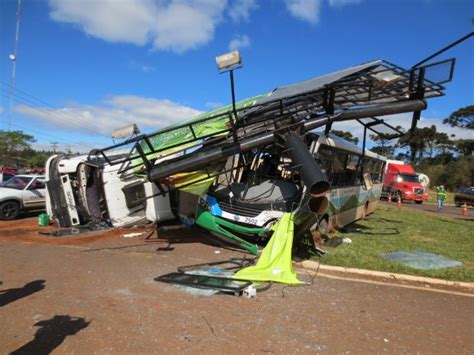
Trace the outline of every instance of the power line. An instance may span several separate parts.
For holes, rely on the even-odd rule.
[[[94,130],[90,128],[86,127],[81,123],[73,116],[62,112],[54,111],[36,106],[37,104],[26,98],[21,97],[14,93],[14,100],[18,103],[23,104],[30,107],[35,110],[42,113],[47,116],[61,120],[67,119],[68,122],[84,131],[86,131],[91,134],[97,136],[109,138],[109,136],[96,132],[100,128],[96,127],[97,130]],[[5,93],[2,95],[6,96],[5,91],[0,88],[0,91],[3,91]]]
[[[38,110],[42,110],[49,115],[63,118],[67,118],[83,129],[88,131],[93,134],[108,137],[108,136],[97,132],[101,127],[91,124],[90,126],[93,128],[88,128],[83,126],[81,122],[73,115],[63,111],[57,111],[60,109],[56,107],[21,90],[16,89],[16,93],[12,96],[16,96],[18,102],[23,103],[31,107],[37,108]],[[39,107],[38,102],[56,111],[52,111],[47,108]],[[0,81],[0,84],[10,87],[10,85],[4,82]],[[7,90],[3,89],[4,93]]]
[[[54,136],[43,132],[16,124],[13,124],[12,122],[11,126],[19,128],[23,131],[25,131],[37,134],[37,135],[45,137],[51,139],[56,139],[58,138]],[[80,145],[81,143],[76,141],[70,142],[72,141],[64,141],[60,140],[57,142],[64,144],[69,144],[74,143],[72,144]]]
[[[453,42],[447,46],[438,51],[419,62],[415,64],[412,68],[415,68],[441,54],[455,46],[468,39],[473,36],[474,36],[474,32],[472,32],[468,34]]]

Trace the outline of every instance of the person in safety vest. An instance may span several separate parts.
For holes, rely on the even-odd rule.
[[[438,208],[438,212],[440,212],[442,211],[444,207],[444,203],[446,199],[447,195],[447,193],[444,188],[444,185],[441,185],[436,187],[437,199]]]

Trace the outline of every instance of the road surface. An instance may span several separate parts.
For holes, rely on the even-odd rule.
[[[223,249],[205,242],[196,230],[170,232],[159,236],[169,240],[142,237],[126,238],[120,236],[121,232],[57,239],[38,236],[33,227],[35,220],[24,220],[20,222],[1,222],[0,229],[0,305],[0,352],[28,353],[51,352],[59,354],[76,353],[233,353],[431,353],[472,354],[474,347],[474,299],[472,293],[458,290],[402,287],[397,284],[382,284],[369,281],[313,276],[303,271],[298,277],[311,284],[295,287],[276,285],[252,299],[225,295],[206,297],[196,297],[173,286],[152,281],[154,277],[176,270],[179,266],[243,256],[240,252]]]
[[[435,214],[440,214],[445,216],[459,219],[463,219],[474,220],[474,209],[471,207],[468,208],[468,215],[463,217],[463,209],[460,207],[455,207],[454,205],[450,206],[445,206],[442,212],[440,213],[437,212],[437,204],[426,204],[428,203],[418,204],[407,201],[402,204],[402,208],[406,208],[415,209]],[[380,203],[393,206],[397,206],[397,203],[395,202],[388,203],[387,201],[381,199]]]

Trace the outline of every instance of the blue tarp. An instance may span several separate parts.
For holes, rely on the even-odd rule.
[[[421,269],[425,270],[432,269],[440,269],[450,267],[458,266],[462,266],[463,263],[459,261],[451,260],[440,255],[438,255],[421,251],[417,251],[415,252],[393,252],[385,254],[384,257],[386,259],[396,261],[400,263],[416,269]]]

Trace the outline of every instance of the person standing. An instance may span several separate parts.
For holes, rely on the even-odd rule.
[[[440,212],[442,211],[444,207],[444,203],[446,199],[447,195],[447,193],[444,188],[444,185],[441,185],[436,187],[437,199],[438,208],[438,212]]]

